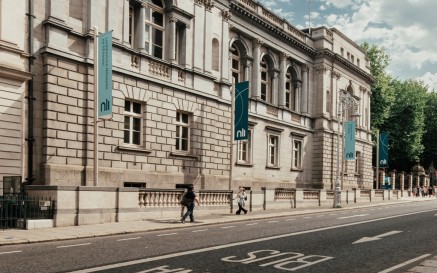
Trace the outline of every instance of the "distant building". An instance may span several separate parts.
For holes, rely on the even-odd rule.
[[[0,176],[18,175],[31,184],[57,186],[93,186],[93,116],[94,110],[93,25],[102,33],[113,30],[113,119],[100,121],[99,138],[99,186],[114,187],[132,186],[173,189],[179,184],[191,184],[200,189],[236,189],[239,185],[258,190],[262,187],[273,188],[307,188],[334,189],[336,169],[338,96],[340,92],[348,92],[356,99],[361,117],[351,117],[351,111],[346,112],[344,119],[356,119],[356,160],[345,162],[342,177],[343,188],[372,188],[372,146],[370,130],[370,85],[372,81],[369,60],[361,48],[335,28],[318,27],[310,30],[300,30],[276,15],[257,2],[249,0],[214,1],[126,0],[120,1],[50,0],[44,1],[5,0],[0,3]],[[249,141],[237,141],[231,148],[231,93],[232,82],[249,81]],[[29,109],[26,97],[33,92],[33,106]],[[29,57],[34,57],[34,65],[29,69]],[[33,79],[30,91],[28,82],[32,74]]]

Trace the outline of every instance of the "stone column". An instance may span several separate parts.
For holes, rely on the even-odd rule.
[[[416,188],[420,186],[420,177],[418,174],[415,178],[415,186]]]
[[[175,41],[176,33],[176,19],[174,18],[170,18],[169,23],[169,27],[170,35],[168,51],[169,57],[170,62],[176,62],[176,45]]]
[[[278,72],[276,71],[272,71],[272,75],[271,80],[272,78],[271,89],[271,93],[272,99],[271,103],[275,105],[277,105],[278,99],[279,98],[275,97],[275,93],[274,90],[278,90]]]
[[[303,65],[302,66],[302,93],[301,108],[301,112],[304,113],[308,113],[308,93],[309,87],[308,74],[309,66],[305,64]]]
[[[230,72],[229,63],[229,53],[230,49],[229,40],[229,19],[231,18],[231,14],[228,10],[224,10],[223,12],[222,10],[222,30],[221,51],[221,81],[224,82],[232,82],[232,79],[229,78],[229,70]],[[243,73],[247,73],[245,72],[247,68],[245,66]],[[249,78],[244,78],[245,81]]]
[[[411,172],[409,175],[408,173],[408,190],[412,191],[413,185],[413,176]]]
[[[394,170],[391,172],[390,173],[391,180],[392,186],[392,190],[395,190],[396,174],[396,171]]]
[[[205,26],[205,12],[203,6],[203,1],[194,0],[194,15],[195,17],[193,30],[194,32],[193,42],[194,40],[193,51],[193,69],[197,71],[202,71],[204,64],[204,56],[205,50],[204,52],[205,30],[204,32]]]
[[[214,6],[214,2],[210,0],[205,0],[204,2],[205,8],[204,29],[204,53],[203,58],[204,62],[204,66],[203,68],[206,73],[211,74],[212,72],[212,33],[214,30],[210,27],[205,27],[205,26],[209,26],[207,25],[214,20],[212,16],[212,9]]]
[[[285,92],[286,72],[286,66],[287,54],[285,53],[281,53],[280,56],[280,73],[279,78],[278,97],[278,106],[281,107],[285,107],[286,104],[285,99]]]
[[[253,85],[252,89],[251,96],[256,98],[260,98],[260,51],[262,43],[260,39],[254,39],[253,42],[253,56],[252,75]]]
[[[380,185],[379,184],[379,189],[382,189],[382,185],[384,184],[385,176],[385,170],[383,169],[379,171],[379,175],[380,175],[379,181]]]
[[[300,106],[301,108],[300,97],[301,99],[301,94],[302,82],[300,81],[296,81],[295,86],[295,93],[294,104],[294,108],[296,112],[300,112],[301,111]]]
[[[404,184],[405,174],[403,171],[399,173],[400,184],[400,188],[402,192],[404,189]]]
[[[140,30],[139,31],[135,33],[137,37],[136,41],[135,42],[137,43],[137,47],[140,51],[144,52],[148,52],[149,50],[149,48],[145,49],[145,9],[144,5],[140,8],[139,19],[136,23],[137,24],[136,29]]]
[[[122,41],[124,45],[128,46],[129,44],[129,14],[130,2],[129,0],[125,0],[124,2],[123,0],[123,22],[122,27],[123,25],[122,34]]]

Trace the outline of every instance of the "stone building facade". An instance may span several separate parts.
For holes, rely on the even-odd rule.
[[[93,179],[93,143],[94,87],[93,25],[102,33],[112,30],[113,44],[113,118],[99,121],[99,186],[112,187],[132,186],[173,189],[181,184],[192,184],[199,189],[234,189],[241,185],[252,189],[269,188],[310,188],[333,189],[335,181],[338,120],[338,99],[341,92],[349,93],[356,99],[361,116],[357,118],[356,149],[357,160],[343,163],[342,188],[372,188],[372,145],[370,135],[370,63],[361,48],[335,28],[322,27],[300,30],[256,2],[249,0],[179,0],[120,0],[98,1],[72,0],[20,1],[1,1],[0,41],[15,41],[14,31],[5,35],[5,14],[10,10],[19,14],[18,28],[24,28],[28,19],[25,15],[32,8],[32,35],[33,51],[26,47],[22,36],[17,43],[19,49],[14,51],[17,77],[10,92],[4,85],[11,78],[0,71],[0,101],[11,100],[3,109],[12,110],[11,103],[16,103],[23,119],[26,106],[21,103],[30,74],[25,65],[27,55],[33,56],[33,89],[35,100],[32,112],[35,144],[30,152],[26,144],[13,146],[23,148],[22,157],[33,157],[33,174],[27,173],[23,158],[17,169],[31,184],[67,186],[95,186]],[[233,82],[249,81],[249,140],[231,143],[231,100]],[[0,166],[0,176],[6,175],[10,161],[3,156]],[[24,143],[26,127],[10,139],[17,143]],[[9,122],[2,111],[0,123],[3,127]],[[344,120],[352,119],[351,112],[345,112]],[[1,57],[0,68],[9,65]],[[0,57],[6,50],[0,46]],[[3,142],[11,140],[2,137]]]

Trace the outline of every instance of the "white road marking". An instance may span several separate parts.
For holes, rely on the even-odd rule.
[[[277,223],[279,221],[268,221],[268,223]]]
[[[224,226],[226,227],[221,227],[222,229],[226,229],[236,227],[234,226]]]
[[[311,219],[313,217],[303,217],[303,219]]]
[[[162,234],[156,235],[159,237],[164,236],[168,236],[175,235],[178,233],[170,233],[166,234]]]
[[[7,254],[17,253],[21,253],[23,251],[19,250],[21,251],[16,251],[4,252],[0,252],[0,255]]]
[[[405,266],[409,264],[425,258],[431,256],[431,254],[427,254],[420,256],[416,258],[409,260],[405,262],[389,268],[379,272],[380,273],[388,273]]]
[[[293,221],[297,219],[294,218],[288,218],[290,219],[286,219],[286,221]]]
[[[362,215],[357,215],[347,216],[336,218],[339,219],[345,219],[349,218],[362,217],[370,215],[368,214],[360,214]]]
[[[63,246],[59,246],[56,248],[66,248],[80,246],[90,245],[92,243],[85,243],[83,244],[68,245]]]
[[[116,240],[119,241],[123,241],[134,240],[142,238],[140,237],[136,237],[132,238],[128,238]]]
[[[195,233],[197,232],[201,232],[209,230],[207,229],[203,229],[201,230],[197,230],[191,231]]]
[[[183,256],[205,252],[224,249],[239,246],[262,242],[278,239],[296,236],[306,234],[329,230],[332,230],[340,228],[354,226],[391,219],[399,218],[417,214],[430,212],[433,211],[437,211],[437,209],[430,209],[424,211],[418,212],[408,213],[400,215],[391,216],[380,218],[356,222],[321,228],[317,229],[307,230],[291,233],[267,237],[245,241],[238,242],[199,249],[192,250],[180,252],[153,257],[108,265],[102,266],[71,272],[69,273],[86,273],[107,270],[127,266],[145,263],[155,261],[168,259]]]
[[[351,244],[353,244],[362,243],[372,241],[383,239],[381,238],[384,237],[400,233],[404,232],[402,231],[391,231],[377,236],[371,237],[364,237],[359,240],[358,240]]]
[[[260,223],[251,223],[246,225],[250,226],[253,225],[258,225]]]

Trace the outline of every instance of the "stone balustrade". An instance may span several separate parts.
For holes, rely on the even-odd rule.
[[[284,200],[294,200],[295,198],[295,190],[293,189],[275,189],[274,198],[275,201]]]

